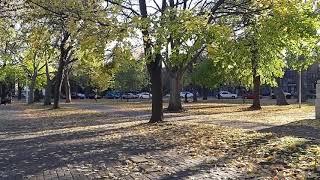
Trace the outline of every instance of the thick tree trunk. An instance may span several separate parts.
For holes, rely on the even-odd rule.
[[[37,89],[35,89],[34,94],[34,102],[40,102],[42,96],[41,93],[42,93],[41,90]]]
[[[300,75],[299,71],[298,73],[297,84],[296,82],[297,86],[298,97],[297,102],[299,102],[299,97],[300,92],[299,90],[300,82],[299,79],[301,74],[301,91],[302,91],[301,94],[301,102],[306,102],[307,100],[306,90],[305,81],[305,74],[306,76],[305,72],[302,71]]]
[[[54,100],[53,109],[57,109],[59,108],[59,104],[61,91],[62,82],[63,78],[64,65],[64,61],[61,57],[60,60],[58,68],[58,72],[57,70],[54,86]],[[61,56],[63,56],[62,54]]]
[[[142,29],[144,47],[145,55],[149,61],[148,60],[147,65],[150,76],[152,96],[152,114],[151,118],[149,122],[154,123],[163,121],[163,99],[162,74],[162,59],[161,54],[156,54],[155,57],[154,62],[152,58],[153,57],[152,46],[151,38],[147,28],[144,29]],[[145,0],[139,0],[139,7],[142,18],[147,19],[148,17],[147,7],[146,2]],[[163,0],[163,8],[165,9],[166,2]]]
[[[21,100],[22,98],[22,89],[21,84],[22,83],[18,82],[18,100]]]
[[[160,122],[163,121],[163,99],[162,80],[162,63],[161,58],[162,58],[160,54],[157,54],[154,62],[151,62],[147,64],[148,68],[151,78],[150,77],[151,82],[152,102],[152,114],[151,118],[149,122],[152,123]]]
[[[280,105],[289,105],[286,99],[286,97],[283,90],[281,86],[282,86],[281,84],[281,80],[279,77],[277,80],[278,87],[275,88],[275,93],[274,91],[277,101],[277,103],[275,104]]]
[[[28,99],[28,104],[33,104],[34,102],[34,95],[36,80],[37,75],[35,74],[34,74],[31,79],[31,82],[29,90]]]
[[[66,103],[71,103],[71,89],[69,79],[69,70],[65,70],[64,78],[65,88]]]
[[[65,66],[66,66],[72,57],[73,54],[72,47],[73,49],[72,45],[67,45],[67,42],[70,36],[70,33],[66,31],[63,34],[63,38],[59,47],[60,54],[58,68],[56,74],[53,91],[54,89],[54,100],[53,109],[58,109],[60,100],[61,88],[63,80]]]
[[[208,98],[208,89],[205,87],[203,87],[203,100],[207,100]]]
[[[1,101],[4,101],[6,97],[6,84],[5,83],[1,83]]]
[[[170,73],[170,93],[169,104],[167,110],[170,112],[180,112],[184,109],[182,107],[180,94],[181,88],[181,80],[182,76],[181,74],[177,72],[172,72],[174,73]]]
[[[47,106],[47,105],[51,105],[51,101],[52,85],[52,80],[50,79],[50,75],[48,62],[46,62],[46,79],[47,83],[45,89],[44,105]]]
[[[255,110],[259,110],[261,109],[260,98],[260,91],[261,81],[260,76],[257,71],[258,69],[258,60],[259,62],[258,55],[259,57],[258,53],[259,53],[257,48],[256,45],[255,41],[253,41],[251,53],[252,53],[251,61],[252,65],[252,69],[253,83],[253,93],[254,97],[252,107],[251,105],[251,109]]]
[[[260,96],[260,89],[261,83],[260,76],[256,76],[254,77],[253,78],[253,93],[254,97],[252,107],[251,105],[251,109],[257,110],[261,109]]]
[[[45,106],[50,105],[51,105],[51,99],[52,85],[52,81],[50,80],[46,82],[48,83],[47,84],[45,88],[45,92],[44,103]]]
[[[197,92],[195,87],[193,87],[193,102],[197,102],[198,101]]]

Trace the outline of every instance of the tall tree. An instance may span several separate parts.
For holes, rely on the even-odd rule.
[[[50,36],[49,31],[42,27],[37,27],[37,25],[33,24],[34,27],[32,28],[30,33],[27,36],[26,43],[26,47],[21,64],[30,81],[29,88],[28,104],[32,104],[34,101],[34,92],[36,87],[37,79],[41,76],[45,74],[45,72],[46,62],[51,60],[50,59],[51,53],[49,47],[50,49]]]
[[[251,68],[252,83],[255,97],[253,101],[252,109],[261,109],[260,100],[260,87],[261,83],[274,85],[276,84],[275,80],[278,78],[283,76],[283,70],[286,66],[285,57],[286,48],[293,49],[297,49],[297,44],[292,42],[297,42],[303,39],[315,39],[317,29],[316,16],[312,8],[312,4],[299,1],[288,1],[284,2],[279,0],[270,2],[264,1],[249,4],[249,8],[256,9],[257,15],[244,16],[244,26],[240,32],[236,36],[240,46],[249,47],[247,50],[244,48],[237,48],[247,52],[240,52],[242,61],[237,64],[245,64],[252,67]]]
[[[79,1],[74,0],[70,1],[55,0],[54,2],[50,2],[42,0],[25,0],[29,5],[29,11],[30,17],[36,18],[37,21],[41,21],[53,31],[53,40],[58,51],[59,55],[57,69],[54,80],[54,103],[53,108],[59,108],[59,102],[62,85],[66,68],[72,63],[79,59],[81,52],[80,44],[87,39],[92,39],[92,37],[97,36],[100,41],[104,44],[106,44],[112,34],[115,39],[119,37],[114,30],[117,25],[117,20],[111,13],[113,12],[114,8],[107,6],[105,7],[102,1],[93,1],[89,2],[85,0]],[[91,41],[92,44],[98,41]]]

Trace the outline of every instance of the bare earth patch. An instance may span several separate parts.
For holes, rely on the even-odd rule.
[[[49,110],[39,105],[27,106],[20,104],[15,104],[0,108],[0,179],[25,177],[30,178],[83,179],[220,179],[224,178],[235,179],[307,179],[320,179],[320,147],[319,120],[314,120],[314,106],[305,105],[300,110],[295,105],[280,107],[270,105],[259,111],[246,111],[247,105],[243,105],[228,103],[195,103],[186,104],[186,112],[174,114],[165,114],[167,122],[156,124],[146,124],[149,117],[149,102],[118,102],[102,101],[95,103],[84,101],[79,101],[58,110]]]

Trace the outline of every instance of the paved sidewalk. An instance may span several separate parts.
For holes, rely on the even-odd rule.
[[[33,111],[26,111],[25,107],[12,105],[0,107],[0,179],[33,179],[37,180],[52,179],[164,179],[233,179],[254,178],[243,173],[240,167],[229,166],[218,157],[194,157],[181,153],[174,144],[158,142],[156,138],[142,134],[129,134],[131,130],[149,120],[149,113],[144,111],[122,111],[113,106],[95,104],[95,105],[74,104],[66,107],[78,108],[84,114],[71,114],[61,117],[34,117]],[[214,122],[219,125],[233,126],[249,130],[258,130],[268,128],[272,130],[273,126],[265,124],[257,124],[246,122],[235,123],[221,120]],[[201,115],[180,116],[176,114],[166,114],[166,120],[187,121],[205,123],[210,119],[211,115]]]

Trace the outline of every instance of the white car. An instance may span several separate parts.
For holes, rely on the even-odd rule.
[[[152,94],[151,94],[147,92],[143,92],[143,93],[136,94],[138,95],[138,98],[143,99],[148,99],[152,98]]]
[[[237,94],[230,93],[229,91],[220,91],[218,95],[219,100],[220,98],[231,99],[236,99],[238,97]]]
[[[187,94],[187,98],[192,98],[193,97],[193,93],[189,92],[185,91],[187,92],[180,92],[180,96],[181,98],[185,98],[185,94]]]
[[[125,99],[134,99],[138,98],[138,96],[132,93],[126,93],[122,95],[122,98]]]

